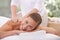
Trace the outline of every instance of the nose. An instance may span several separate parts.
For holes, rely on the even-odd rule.
[[[23,27],[21,28],[26,29],[27,27],[27,25],[23,25]]]
[[[27,26],[27,24],[21,24],[20,29],[22,30],[26,30]]]

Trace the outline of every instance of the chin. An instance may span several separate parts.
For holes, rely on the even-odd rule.
[[[25,30],[28,32],[32,32],[34,30]]]

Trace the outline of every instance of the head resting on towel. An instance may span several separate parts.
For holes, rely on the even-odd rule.
[[[40,23],[41,25],[42,20],[41,16],[37,13],[33,13],[31,14],[23,20],[22,21],[20,26],[20,30],[27,31],[31,31],[35,30],[38,26]]]

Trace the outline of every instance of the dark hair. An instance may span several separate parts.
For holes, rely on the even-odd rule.
[[[33,13],[28,16],[31,17],[36,23],[37,21],[37,24],[35,28],[33,30],[37,29],[39,27],[37,27],[40,23],[41,25],[42,19],[40,15],[41,14],[35,13]]]
[[[41,15],[37,13],[33,13],[29,15],[33,20],[39,24],[41,24],[42,20],[41,16],[39,16]]]

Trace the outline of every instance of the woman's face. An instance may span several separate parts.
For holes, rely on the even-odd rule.
[[[20,30],[27,31],[31,31],[35,28],[37,24],[31,17],[28,17],[23,20],[22,21],[20,26]]]

